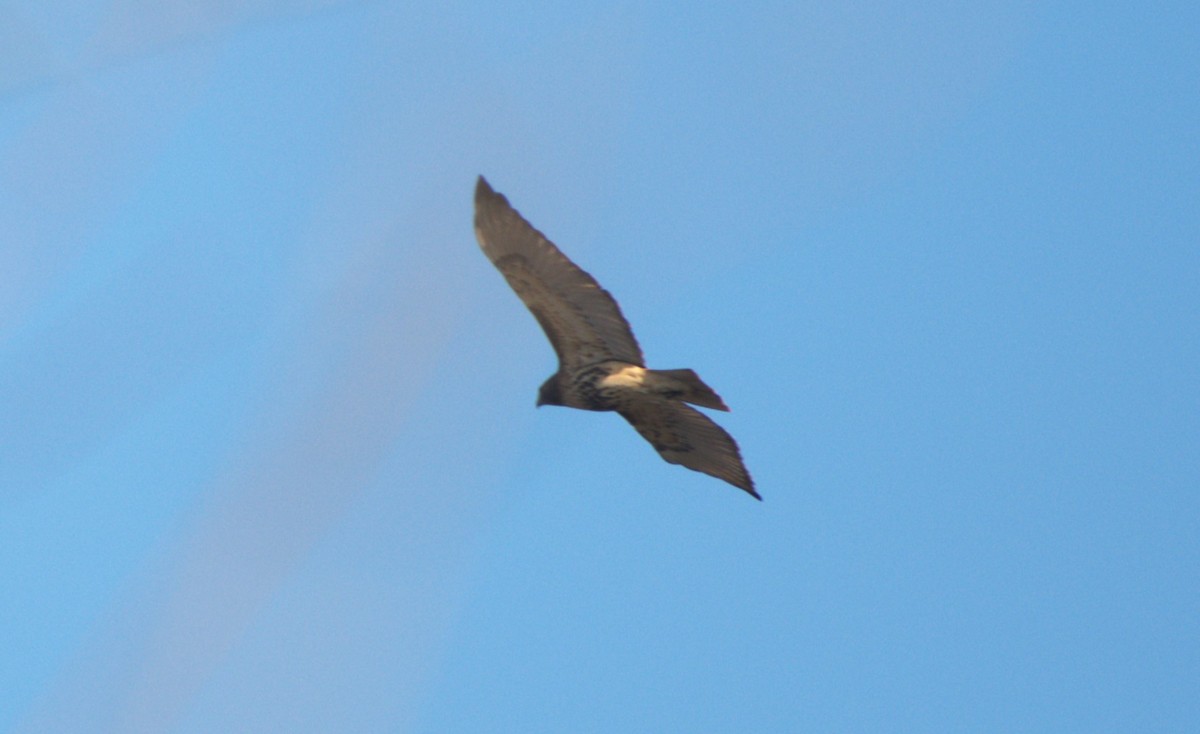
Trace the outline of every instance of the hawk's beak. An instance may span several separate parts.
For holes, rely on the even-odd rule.
[[[535,403],[535,407],[539,408],[543,406],[544,404],[540,396],[539,397]]]

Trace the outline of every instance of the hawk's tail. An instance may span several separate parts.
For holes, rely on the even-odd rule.
[[[653,390],[667,397],[715,410],[730,411],[719,395],[703,382],[693,369],[671,369],[669,370],[646,370],[654,379]]]

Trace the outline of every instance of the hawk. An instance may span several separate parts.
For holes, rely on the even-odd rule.
[[[559,363],[558,370],[540,386],[536,406],[555,405],[593,411],[615,411],[628,421],[666,460],[723,480],[761,500],[732,437],[716,423],[686,403],[728,412],[722,399],[690,369],[653,370],[646,368],[641,350],[616,301],[595,279],[565,256],[547,237],[534,228],[480,175],[475,192],[475,233],[482,249],[538,321],[555,350]]]

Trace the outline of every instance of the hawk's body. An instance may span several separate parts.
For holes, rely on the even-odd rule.
[[[722,400],[691,369],[651,370],[645,367],[642,352],[615,300],[588,274],[570,261],[558,248],[532,226],[480,177],[475,192],[475,232],[482,248],[541,325],[559,357],[559,370],[540,387],[537,405],[559,405],[587,410],[619,412],[667,460],[724,480],[759,498],[733,439],[710,419],[684,403],[728,411]]]

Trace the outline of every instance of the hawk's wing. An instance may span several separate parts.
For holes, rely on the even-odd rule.
[[[702,413],[680,402],[642,393],[629,392],[622,399],[622,406],[617,410],[660,454],[667,462],[680,465],[716,477],[744,490],[756,498],[761,500],[744,465],[737,444],[727,432]]]
[[[504,196],[494,191],[482,176],[478,180],[475,195],[475,232],[481,247],[539,322],[556,351],[561,365],[568,370],[610,359],[644,366],[641,350],[615,300],[587,273],[574,264],[550,241],[521,217]]]

